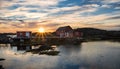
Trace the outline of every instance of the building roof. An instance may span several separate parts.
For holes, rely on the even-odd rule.
[[[69,31],[74,30],[69,26],[63,26],[65,27],[60,27],[55,31],[64,31],[62,30],[66,31]]]

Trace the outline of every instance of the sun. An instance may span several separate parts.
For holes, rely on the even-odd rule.
[[[39,30],[40,33],[44,33],[45,31],[43,27],[40,27]]]

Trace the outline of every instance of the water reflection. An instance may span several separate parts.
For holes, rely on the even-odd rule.
[[[25,53],[30,52],[33,54],[37,54],[42,55],[47,54],[45,55],[50,55],[54,56],[59,54],[59,52],[61,52],[56,50],[56,46],[51,46],[45,45],[41,45],[39,48],[27,50]]]
[[[16,46],[11,46],[11,49],[14,53],[16,55],[20,54],[24,54],[25,51],[28,50],[32,49],[32,46],[22,46],[24,45],[20,46],[22,45],[18,45]]]
[[[32,49],[32,47],[30,46],[11,46],[11,48],[15,50],[16,48],[16,51],[23,51]]]
[[[0,65],[0,69],[4,69],[2,65]]]
[[[5,59],[4,58],[0,58],[0,61],[4,61]]]
[[[59,54],[59,51],[55,50],[56,48],[56,46],[40,45],[34,46],[26,45],[22,45],[21,44],[14,46],[10,46],[11,50],[16,53],[14,54],[16,55],[21,54],[25,54],[26,55],[28,53],[34,54],[45,55],[43,54],[50,55],[54,55],[54,56]]]
[[[60,52],[58,56],[54,56],[42,55],[29,53],[27,52],[26,54],[22,54],[22,52],[25,52],[29,50],[37,49],[41,46],[23,46],[25,47],[19,46],[10,46],[9,44],[0,46],[0,58],[3,58],[7,60],[3,61],[0,61],[0,65],[6,69],[120,69],[120,59],[119,61],[120,55],[120,43],[111,42],[105,41],[97,41],[93,42],[85,42],[80,45],[61,45],[57,46]]]

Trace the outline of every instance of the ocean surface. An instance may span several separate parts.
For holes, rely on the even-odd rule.
[[[4,58],[6,60],[0,61],[0,67],[4,69],[120,69],[120,44],[119,42],[101,41],[92,41],[90,42],[84,42],[79,45],[68,45],[70,44],[62,45],[54,45],[52,46],[56,46],[58,51],[60,51],[61,52],[57,55],[51,56],[53,55],[40,55],[39,53],[35,53],[27,52],[27,50],[38,48],[41,45],[35,46],[12,46],[9,44],[0,44],[0,58]]]

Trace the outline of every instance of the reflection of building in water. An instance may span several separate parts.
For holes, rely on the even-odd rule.
[[[0,47],[6,47],[10,46],[10,44],[0,44]]]
[[[31,46],[17,46],[17,50],[19,51],[20,50],[30,50],[31,48]]]
[[[2,65],[0,65],[0,69],[4,69]]]
[[[32,49],[32,47],[30,46],[11,46],[14,51],[24,51]]]
[[[6,48],[6,50],[9,46],[10,48],[10,44],[0,44],[0,49]]]

